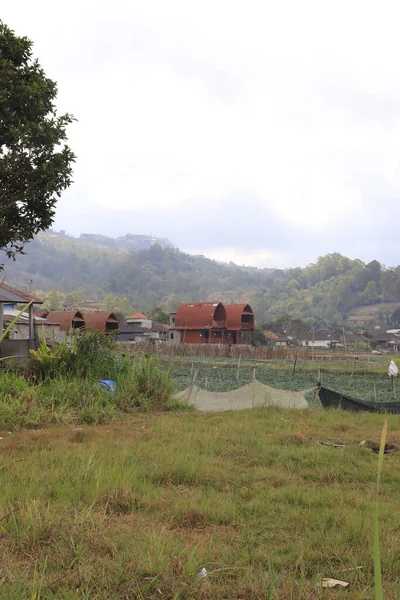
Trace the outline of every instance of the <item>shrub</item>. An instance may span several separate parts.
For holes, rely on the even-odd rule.
[[[173,381],[169,372],[160,370],[154,358],[145,358],[134,362],[127,377],[118,379],[117,386],[116,400],[119,407],[123,410],[128,410],[132,408],[139,407],[143,410],[162,410],[169,409],[173,396]]]
[[[64,376],[75,377],[94,380],[99,379],[115,379],[120,375],[128,371],[129,359],[121,355],[113,337],[105,335],[100,332],[78,332],[71,335],[70,340],[66,339],[50,348],[43,337],[38,350],[32,350],[31,367],[36,375],[42,379]]]

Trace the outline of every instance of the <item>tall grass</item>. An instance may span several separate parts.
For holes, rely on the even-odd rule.
[[[385,421],[382,429],[379,454],[377,479],[376,498],[373,523],[374,537],[373,549],[374,557],[374,569],[375,591],[375,600],[383,600],[382,576],[381,571],[381,562],[379,536],[379,496],[381,481],[383,466],[383,461],[386,441],[387,433],[387,421]]]
[[[178,406],[173,402],[173,383],[169,372],[159,369],[157,361],[153,358],[142,357],[137,360],[121,355],[113,339],[100,333],[89,332],[72,336],[70,341],[65,340],[50,349],[44,339],[37,350],[33,351],[29,369],[24,376],[11,370],[0,375],[0,422],[9,426],[36,426],[48,423],[102,423],[111,421],[123,412],[129,412],[133,410],[169,410]],[[116,392],[112,393],[101,388],[97,383],[102,379],[111,379],[116,381]]]
[[[154,358],[142,358],[134,362],[128,373],[124,376],[120,376],[117,380],[117,402],[119,407],[124,410],[128,410],[134,407],[139,407],[143,410],[161,410],[171,407],[174,389],[174,385],[169,371],[160,370],[158,363]]]
[[[129,358],[121,354],[112,336],[108,336],[98,332],[75,332],[68,340],[65,336],[62,342],[49,347],[43,337],[38,350],[32,352],[31,366],[35,374],[41,379],[64,376],[88,379],[115,379],[119,376],[127,373],[132,362]]]

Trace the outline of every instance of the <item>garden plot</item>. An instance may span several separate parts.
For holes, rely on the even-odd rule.
[[[212,392],[225,392],[237,389],[251,382],[254,374],[257,380],[265,385],[284,390],[300,391],[311,390],[316,384],[320,378],[323,382],[324,386],[351,396],[368,400],[387,401],[394,400],[392,385],[388,376],[384,369],[380,372],[369,372],[369,367],[361,364],[355,366],[343,363],[321,364],[302,363],[298,365],[293,376],[293,362],[246,364],[240,366],[237,361],[212,362],[194,361],[190,363],[173,364],[169,366],[175,385],[175,391],[180,392],[189,387],[195,375],[195,383],[199,388]],[[314,394],[310,391],[306,396],[308,403],[312,401]],[[400,381],[397,396],[400,397]]]

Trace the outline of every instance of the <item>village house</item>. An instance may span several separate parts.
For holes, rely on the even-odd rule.
[[[120,326],[119,331],[117,335],[117,342],[150,342],[150,329],[139,326],[133,323],[128,323]]]
[[[46,318],[46,322],[55,322],[59,324],[60,328],[60,338],[61,338],[68,334],[73,330],[82,330],[85,326],[85,321],[83,315],[80,311],[76,310],[68,311],[51,311],[47,313]]]
[[[129,324],[134,324],[140,327],[143,327],[149,329],[152,327],[152,319],[151,319],[142,313],[138,312],[136,312],[126,318],[126,323]]]
[[[284,347],[295,346],[297,341],[290,336],[282,335],[280,335],[274,342],[275,347]]]
[[[333,348],[341,343],[340,337],[330,333],[326,331],[314,331],[300,337],[299,342],[300,345],[305,347],[324,348]]]
[[[368,346],[368,340],[363,336],[361,334],[348,332],[344,332],[340,337],[340,343],[343,347],[352,349],[363,344]]]
[[[381,332],[376,332],[376,334],[370,341],[371,346],[374,350],[392,352],[400,352],[400,335],[395,333]]]
[[[20,315],[18,309],[5,308],[4,317],[4,328],[6,328],[13,323],[13,324],[6,337],[6,340],[29,340],[30,333],[29,329],[29,315],[25,312]],[[38,316],[34,313],[33,317],[34,333],[34,341],[36,345],[43,337],[48,345],[54,344],[58,339],[60,335],[60,326],[58,323],[50,322]],[[18,316],[18,320],[14,321],[17,316]]]
[[[29,356],[29,350],[37,347],[38,340],[37,331],[35,325],[34,304],[43,304],[43,301],[25,292],[19,290],[3,282],[0,285],[0,321],[3,333],[5,329],[13,320],[23,308],[29,304],[28,312],[20,315],[19,322],[9,333],[0,346],[0,355],[3,357],[13,357],[24,360]]]
[[[225,305],[219,302],[199,302],[197,303],[185,303],[180,305],[176,313],[171,313],[170,317],[169,340],[171,344],[224,344],[231,345],[251,343],[251,334],[254,330],[254,314],[249,304]]]
[[[264,331],[264,336],[267,341],[269,344],[270,345],[274,345],[277,340],[279,339],[279,335],[271,331]]]
[[[149,317],[141,313],[136,313],[126,318],[126,324],[120,327],[117,339],[119,341],[134,342],[144,342],[167,341],[168,339],[169,326],[164,324],[155,322]]]
[[[84,327],[86,331],[95,331],[103,333],[108,335],[115,333],[119,330],[119,325],[118,321],[115,316],[113,312],[99,311],[94,312],[83,313],[84,323]]]

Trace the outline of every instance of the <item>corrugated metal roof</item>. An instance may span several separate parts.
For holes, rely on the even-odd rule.
[[[84,313],[85,329],[89,331],[96,331],[105,332],[111,329],[116,329],[115,327],[113,328],[112,325],[118,324],[118,321],[113,313],[104,311],[99,311],[97,312]]]
[[[229,305],[225,305],[225,308],[227,317],[226,322],[226,326],[228,330],[240,330],[244,328],[248,329],[252,329],[254,326],[254,314],[249,304],[231,304]],[[242,322],[242,315],[249,315],[249,321],[246,323]]]
[[[201,303],[189,303],[181,304],[177,310],[175,322],[175,328],[180,329],[209,329],[215,327],[224,328],[226,321],[226,310],[222,303],[214,302],[205,302]]]
[[[26,304],[32,301],[34,303],[39,304],[43,304],[44,301],[37,298],[33,296],[8,285],[3,282],[0,285],[0,303],[11,303]]]
[[[49,321],[42,318],[36,317],[34,315],[34,323],[38,326],[44,325],[47,326],[56,326],[60,324],[54,323]],[[26,313],[22,313],[18,318],[18,320],[14,322],[20,324],[24,324],[29,325],[29,315]],[[13,311],[11,314],[8,309],[4,316],[4,322],[11,323],[15,319],[16,315]]]
[[[83,327],[85,323],[82,313],[79,311],[50,311],[46,317],[46,321],[60,324],[60,330],[62,331],[69,332],[72,328],[72,322],[78,323]]]

